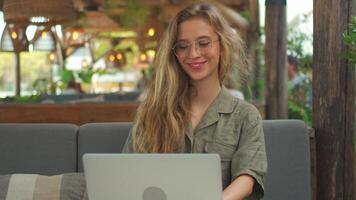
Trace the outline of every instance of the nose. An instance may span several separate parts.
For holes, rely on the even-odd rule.
[[[189,49],[188,56],[188,58],[195,58],[200,56],[200,52],[196,45],[194,44],[192,44]]]

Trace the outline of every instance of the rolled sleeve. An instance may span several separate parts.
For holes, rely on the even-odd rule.
[[[264,133],[263,134],[262,121],[261,117],[257,111],[253,111],[248,113],[246,119],[241,129],[240,138],[238,144],[237,150],[234,154],[232,159],[231,170],[231,181],[241,175],[249,175],[253,177],[256,181],[254,187],[253,192],[251,196],[258,199],[264,196],[264,192],[265,178],[267,171],[267,160],[265,148]]]

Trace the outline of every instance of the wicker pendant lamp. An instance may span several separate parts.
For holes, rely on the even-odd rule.
[[[51,29],[51,27],[43,26],[37,26],[37,29],[35,33],[34,37],[32,41],[33,46],[33,50],[38,51],[54,51],[56,47],[56,41],[57,43],[56,35]]]
[[[20,76],[20,52],[26,50],[28,41],[26,37],[22,38],[17,37],[18,33],[24,33],[24,31],[29,24],[39,25],[49,27],[56,24],[60,24],[67,21],[73,20],[75,17],[75,12],[74,5],[72,0],[4,0],[3,7],[4,19],[7,24],[7,27],[13,26],[16,27],[21,27],[21,32],[17,30],[5,30],[12,34],[13,49],[16,54],[16,68],[15,72],[16,76],[15,81],[15,95],[20,96],[21,87],[20,86],[21,81]],[[23,38],[26,42],[21,42]],[[5,44],[0,46],[0,47],[4,47]],[[3,39],[0,43],[4,43]]]
[[[32,24],[57,24],[74,19],[75,15],[74,5],[72,0],[4,0],[3,8],[4,14],[4,20],[8,23],[17,23]]]
[[[16,52],[27,51],[28,43],[25,33],[25,28],[20,26],[17,26],[13,24],[6,24],[6,25],[1,38],[0,47],[1,51],[12,52]]]

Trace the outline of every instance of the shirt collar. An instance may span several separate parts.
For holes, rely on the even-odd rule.
[[[222,113],[227,114],[232,113],[235,106],[238,100],[230,94],[228,90],[223,86],[222,87],[218,95],[211,104],[207,110],[197,128],[197,130],[208,126],[218,121],[220,116],[219,113]]]
[[[237,98],[233,97],[230,93],[225,87],[226,86],[222,86],[222,88],[220,92],[215,101],[216,103],[217,104],[212,106],[217,106],[217,110],[219,113],[223,113],[227,114],[232,113],[236,104],[238,100]]]

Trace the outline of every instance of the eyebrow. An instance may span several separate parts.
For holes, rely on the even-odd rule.
[[[202,39],[213,39],[209,36],[204,35],[199,37],[194,41],[196,41]],[[191,42],[189,40],[185,39],[180,39],[175,42]]]

